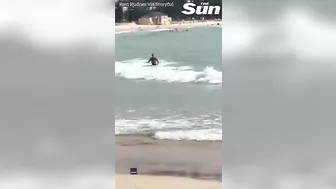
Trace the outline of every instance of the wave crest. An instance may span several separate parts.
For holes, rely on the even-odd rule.
[[[155,119],[150,117],[127,119],[120,117],[115,119],[115,131],[116,135],[140,135],[149,135],[152,137],[159,139],[175,140],[179,140],[220,141],[222,140],[222,119],[221,115],[217,114],[210,114],[208,115],[203,115],[196,117],[187,117],[180,115],[176,115],[173,117],[164,117],[159,119]]]
[[[213,67],[207,67],[202,71],[195,71],[192,67],[188,66],[181,66],[175,62],[170,62],[162,60],[158,66],[151,66],[147,63],[147,60],[141,59],[131,59],[133,60],[121,61],[115,61],[115,74],[116,76],[128,79],[153,80],[167,82],[192,83],[220,84],[222,83],[222,72],[214,69]]]

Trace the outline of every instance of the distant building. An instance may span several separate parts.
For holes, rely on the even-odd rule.
[[[138,24],[143,25],[168,25],[172,23],[172,21],[171,17],[167,17],[169,16],[165,14],[157,11],[153,11],[138,19]]]

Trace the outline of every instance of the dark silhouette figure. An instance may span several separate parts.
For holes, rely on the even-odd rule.
[[[154,66],[159,64],[159,61],[154,55],[153,53],[152,55],[148,61],[147,63],[152,62],[150,63]]]

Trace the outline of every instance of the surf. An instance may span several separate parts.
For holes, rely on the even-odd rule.
[[[221,115],[204,115],[197,117],[186,117],[181,115],[179,116],[175,115],[174,117],[153,118],[149,117],[132,118],[126,118],[118,116],[115,119],[115,131],[116,135],[138,135],[149,136],[153,138],[159,139],[174,140],[186,140],[209,141],[222,141],[222,130]]]
[[[152,66],[147,63],[146,64],[147,60],[141,59],[130,59],[132,60],[120,61],[115,61],[115,76],[127,79],[138,80],[151,80],[172,83],[172,82],[179,83],[197,83],[210,84],[217,85],[222,83],[222,72],[217,70],[210,66],[205,67],[204,69],[199,71],[195,70],[192,66],[184,66],[177,62],[173,62],[164,60],[160,60],[160,64],[157,66]]]

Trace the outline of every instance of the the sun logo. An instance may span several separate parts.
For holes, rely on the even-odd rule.
[[[211,6],[210,7],[209,2],[201,2],[201,5],[197,5],[194,3],[186,3],[183,5],[183,9],[185,9],[181,12],[186,15],[194,15],[192,14],[201,15],[219,15],[221,10],[221,7],[219,6]]]

